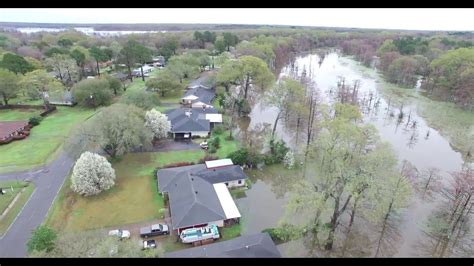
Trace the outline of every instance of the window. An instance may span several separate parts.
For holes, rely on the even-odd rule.
[[[238,180],[238,184],[242,184],[242,180]]]

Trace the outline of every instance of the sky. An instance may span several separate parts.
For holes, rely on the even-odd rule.
[[[427,30],[449,30],[474,31],[474,8],[416,9],[397,8],[375,9],[341,9],[287,8],[283,9],[273,8],[218,8],[214,9],[206,8],[199,9],[187,8],[182,9],[172,8],[167,9],[149,8],[145,9],[123,8],[100,8],[96,9],[86,8],[66,9],[62,8],[26,9],[0,8],[0,22],[32,22],[55,23],[189,23],[212,24],[256,24],[279,25],[338,27],[390,29]]]

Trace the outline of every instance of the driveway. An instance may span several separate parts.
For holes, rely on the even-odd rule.
[[[171,230],[171,220],[169,212],[169,208],[165,213],[165,219],[155,219],[148,221],[138,223],[130,224],[125,225],[106,228],[107,231],[116,229],[120,229],[129,230],[131,235],[131,239],[142,239],[140,236],[140,228],[148,226],[159,223],[162,224],[167,224]],[[179,242],[178,236],[175,231],[170,231],[170,235],[163,235],[151,237],[147,238],[147,240],[152,240],[152,239],[156,241],[158,247],[165,244],[166,242],[171,243],[175,242]]]
[[[0,175],[0,180],[29,180],[35,184],[36,188],[30,198],[5,234],[0,240],[0,257],[27,257],[26,244],[30,237],[33,230],[43,222],[54,200],[70,171],[74,162],[64,151],[59,157],[47,166],[43,168],[30,171]]]

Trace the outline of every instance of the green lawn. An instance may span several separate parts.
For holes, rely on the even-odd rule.
[[[11,109],[9,110],[0,110],[0,121],[28,121],[31,117],[35,116],[39,116],[41,112],[41,110],[31,109],[24,109],[26,110],[18,109]]]
[[[4,211],[14,198],[16,194],[17,194],[23,189],[25,184],[27,186],[24,192],[22,192],[16,202],[4,218],[0,222],[0,236],[3,235],[13,221],[21,210],[30,197],[33,192],[35,187],[33,183],[29,183],[13,181],[8,181],[4,182],[0,182],[0,187],[8,188],[7,194],[3,195],[0,195],[0,214]],[[10,186],[13,186],[13,194],[11,194]]]
[[[214,136],[219,136],[220,138],[220,148],[217,150],[216,155],[220,158],[226,158],[228,154],[232,152],[237,150],[239,146],[239,142],[236,140],[226,140],[226,137],[228,137],[230,132],[226,131],[221,134],[217,134],[213,133]]]
[[[160,97],[160,101],[164,103],[168,103],[179,104],[181,99],[182,98],[184,94],[184,90],[180,90],[180,91],[174,93],[170,93],[164,97]]]
[[[171,109],[178,108],[180,107],[178,106],[174,107],[168,106],[157,106],[155,109],[158,111],[163,113],[164,112]]]
[[[220,232],[221,234],[221,238],[217,241],[224,241],[232,239],[237,237],[241,235],[241,224],[235,224],[230,227],[227,227],[221,228]]]
[[[23,189],[27,183],[19,181],[2,181],[4,182],[0,182],[0,188],[2,188],[8,192],[0,197],[0,214],[4,211],[17,194],[21,191],[22,187]],[[13,191],[10,189],[13,188]]]
[[[73,192],[70,188],[70,178],[68,178],[47,218],[46,224],[57,230],[76,231],[114,226],[140,222],[160,218],[160,210],[163,206],[162,196],[158,193],[156,179],[153,174],[156,167],[176,162],[191,161],[196,162],[205,155],[203,151],[176,151],[163,153],[133,153],[125,155],[121,160],[113,162],[113,167],[116,172],[117,178],[115,186],[111,189],[93,197],[82,197]]]
[[[29,136],[26,139],[13,142],[5,145],[1,145],[0,148],[0,173],[25,170],[46,163],[52,159],[61,146],[71,130],[74,126],[92,115],[95,111],[83,109],[76,107],[58,107],[58,110],[47,116],[40,124],[32,129]]]
[[[78,195],[69,189],[69,186],[65,188],[65,196],[62,200],[62,204],[58,204],[59,210],[53,210],[53,218],[47,220],[53,228],[60,229],[67,231],[77,231],[100,228],[139,222],[156,218],[160,218],[160,209],[163,208],[163,198],[157,193],[155,179],[151,176],[125,176],[119,171],[117,171],[117,178],[115,186],[111,189],[93,197],[83,197]]]

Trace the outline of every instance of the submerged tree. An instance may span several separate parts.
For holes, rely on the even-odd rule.
[[[397,226],[400,218],[400,210],[406,207],[411,195],[411,185],[406,176],[406,163],[402,168],[402,173],[393,172],[382,182],[376,182],[375,194],[369,194],[370,196],[373,208],[370,216],[373,222],[379,226],[380,226],[380,233],[376,243],[375,257],[377,257],[383,253],[387,253],[389,251],[393,253],[396,250],[393,248],[394,244],[398,238],[398,230]]]
[[[265,102],[270,105],[276,107],[278,110],[277,116],[274,123],[271,137],[274,138],[274,137],[278,122],[282,117],[285,113],[290,112],[293,105],[296,104],[303,104],[302,100],[304,96],[304,88],[302,84],[297,81],[290,78],[285,78],[277,84],[270,90],[265,94]]]
[[[288,217],[297,212],[304,213],[305,220],[301,226],[308,228],[307,237],[310,242],[309,246],[312,251],[317,247],[322,247],[326,250],[332,250],[336,239],[336,235],[342,222],[341,216],[351,210],[350,227],[354,221],[359,204],[367,195],[377,188],[374,184],[388,179],[396,170],[396,159],[393,150],[387,145],[382,143],[374,127],[370,125],[364,125],[360,123],[361,115],[356,106],[336,104],[334,117],[330,111],[323,112],[324,120],[320,123],[321,129],[318,137],[310,147],[309,156],[312,163],[308,167],[305,179],[294,186],[296,190],[292,192],[287,208]]]
[[[431,214],[425,224],[424,231],[427,237],[423,244],[425,251],[432,256],[437,257],[448,257],[456,254],[457,252],[468,251],[472,244],[471,219],[473,213],[474,201],[474,172],[472,168],[467,167],[461,171],[452,173],[452,179],[449,185],[440,191],[443,201],[441,205]],[[470,251],[472,256],[472,249]]]

